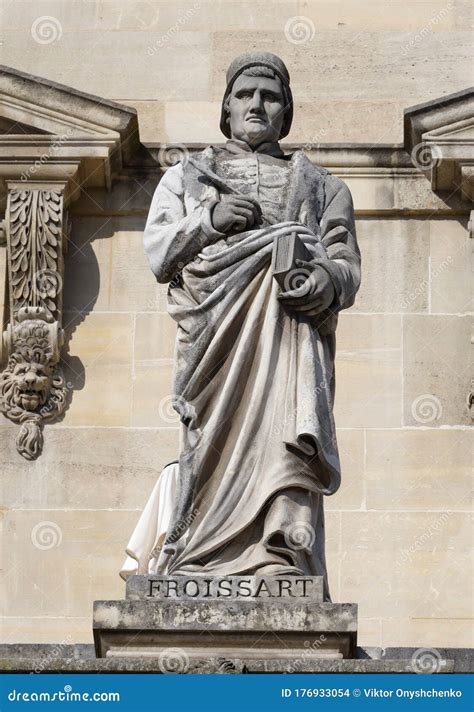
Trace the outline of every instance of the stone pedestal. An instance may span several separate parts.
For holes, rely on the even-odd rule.
[[[127,599],[120,601],[95,601],[93,621],[96,655],[100,658],[159,658],[166,671],[193,672],[204,665],[217,672],[220,666],[231,666],[238,671],[250,666],[274,672],[311,672],[312,663],[322,659],[339,660],[355,657],[357,642],[357,604],[323,602],[322,579],[316,577],[286,578],[227,577],[221,578],[136,576],[128,580]]]

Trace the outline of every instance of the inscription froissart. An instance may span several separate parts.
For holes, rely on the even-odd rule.
[[[220,577],[188,576],[163,576],[149,575],[130,577],[127,583],[127,599],[185,600],[236,599],[242,600],[249,599],[292,599],[300,601],[323,601],[323,584],[322,577],[274,577],[238,576]]]

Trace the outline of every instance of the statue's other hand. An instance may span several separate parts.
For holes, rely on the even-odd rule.
[[[230,234],[248,229],[261,222],[261,209],[257,201],[251,198],[230,195],[216,204],[212,210],[211,219],[214,229],[225,234]]]
[[[331,305],[335,296],[335,290],[328,272],[322,267],[310,261],[302,260],[296,260],[296,268],[289,273],[287,278],[289,289],[279,295],[280,302],[291,309],[309,316],[320,313]]]

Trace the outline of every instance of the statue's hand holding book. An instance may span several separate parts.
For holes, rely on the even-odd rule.
[[[282,290],[279,296],[280,302],[292,309],[311,315],[319,313],[330,306],[335,296],[334,286],[328,272],[321,265],[321,260],[312,256],[296,229],[281,235],[275,240],[273,249],[272,264],[273,275]]]

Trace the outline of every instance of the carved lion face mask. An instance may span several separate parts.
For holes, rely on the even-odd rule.
[[[22,362],[14,364],[11,377],[12,381],[12,399],[15,404],[21,407],[25,410],[34,411],[45,405],[52,383],[53,369],[51,364],[43,364],[36,361],[30,362]]]

